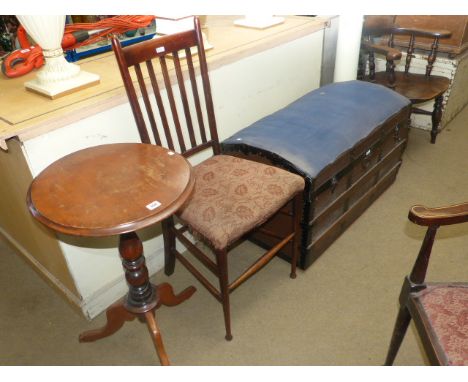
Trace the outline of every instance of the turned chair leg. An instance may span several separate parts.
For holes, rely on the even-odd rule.
[[[391,366],[393,363],[406,333],[408,327],[411,320],[411,316],[408,310],[405,306],[400,306],[399,312],[396,320],[393,332],[391,341],[384,366]]]
[[[169,276],[173,274],[175,269],[176,256],[175,255],[174,250],[176,246],[176,238],[173,230],[174,228],[174,221],[172,217],[170,217],[162,221],[162,227],[164,243],[165,264],[164,269],[165,275]]]
[[[436,138],[439,131],[439,126],[442,116],[442,107],[443,97],[442,95],[435,98],[434,107],[431,117],[432,117],[431,143],[433,144],[436,142]]]
[[[218,274],[219,279],[221,296],[223,308],[224,317],[226,333],[225,339],[229,341],[232,340],[231,328],[230,315],[230,303],[229,298],[228,277],[227,251],[223,250],[224,251],[216,251],[216,257],[219,275]]]

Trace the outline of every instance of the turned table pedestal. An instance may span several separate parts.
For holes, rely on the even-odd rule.
[[[81,150],[64,157],[50,165],[34,179],[28,191],[27,204],[32,215],[43,224],[58,232],[72,235],[97,237],[119,235],[119,250],[129,290],[128,295],[107,309],[107,322],[104,327],[82,333],[79,338],[80,342],[89,342],[111,335],[120,329],[124,323],[137,317],[146,321],[162,365],[170,365],[155,317],[155,310],[162,305],[175,306],[189,298],[196,290],[193,286],[187,288],[178,295],[174,295],[172,288],[167,282],[156,286],[150,283],[143,253],[142,243],[135,231],[159,222],[163,222],[178,210],[191,195],[194,185],[191,166],[182,156],[159,146],[137,143],[102,145]]]

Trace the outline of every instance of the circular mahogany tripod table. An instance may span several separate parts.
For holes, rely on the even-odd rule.
[[[155,317],[155,311],[160,305],[175,306],[189,298],[196,291],[193,286],[187,288],[178,295],[174,295],[172,288],[168,283],[154,285],[150,283],[143,253],[142,243],[135,231],[161,221],[176,212],[191,195],[194,185],[191,166],[184,157],[159,146],[137,143],[104,145],[85,149],[66,156],[53,163],[34,179],[28,191],[27,202],[30,211],[35,218],[53,230],[70,235],[99,237],[119,234],[119,250],[129,290],[128,295],[107,309],[107,322],[104,327],[82,333],[79,338],[79,342],[89,342],[111,335],[120,329],[125,322],[138,318],[146,321],[159,358],[162,365],[170,365]]]

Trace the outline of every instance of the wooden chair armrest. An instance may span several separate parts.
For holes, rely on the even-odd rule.
[[[452,33],[450,31],[446,30],[433,30],[429,29],[409,28],[399,27],[395,27],[392,29],[392,33],[397,34],[408,34],[421,37],[434,37],[445,38],[450,37]]]
[[[369,51],[373,51],[377,53],[385,55],[387,60],[397,60],[401,59],[402,53],[397,49],[382,45],[373,44],[367,41],[363,41],[362,44],[363,49]]]
[[[408,217],[410,221],[422,226],[430,226],[434,225],[439,226],[468,222],[468,202],[465,203],[441,207],[430,208],[420,205],[416,205],[410,208]]]

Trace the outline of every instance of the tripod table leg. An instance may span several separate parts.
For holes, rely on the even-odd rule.
[[[123,305],[122,300],[108,308],[107,312],[106,310],[107,321],[106,325],[99,329],[92,330],[81,333],[79,337],[79,342],[91,342],[111,335],[118,331],[123,325],[127,321],[132,321],[135,317],[132,313],[128,312]]]
[[[149,311],[144,313],[147,323],[149,331],[156,349],[156,351],[160,360],[162,366],[169,366],[170,363],[163,344],[161,334],[155,318],[154,311]]]
[[[157,308],[161,305],[170,306],[174,306],[178,305],[184,301],[191,297],[196,290],[196,288],[192,286],[188,287],[181,292],[177,295],[174,294],[173,289],[171,285],[167,283],[162,283],[156,286],[158,292],[159,300]]]

